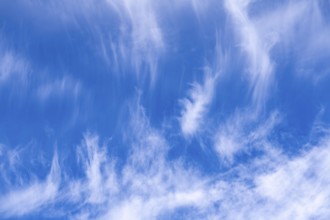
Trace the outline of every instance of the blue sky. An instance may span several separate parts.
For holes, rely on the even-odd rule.
[[[78,0],[38,1],[1,0],[0,5],[0,219],[280,219],[330,219],[330,213],[330,67],[330,2],[325,0],[218,0],[168,0]]]

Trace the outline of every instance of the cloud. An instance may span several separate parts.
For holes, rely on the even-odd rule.
[[[140,77],[144,78],[146,73],[150,73],[150,82],[154,84],[157,74],[157,70],[158,60],[165,48],[165,42],[162,29],[159,23],[159,16],[160,12],[155,9],[152,1],[146,0],[140,1],[138,2],[130,0],[121,1],[113,0],[108,0],[109,5],[117,14],[120,20],[118,26],[120,28],[118,40],[113,41],[112,39],[111,48],[115,62],[118,62],[118,58],[120,58],[123,66],[131,65],[135,74]]]
[[[39,86],[37,90],[37,95],[40,100],[44,101],[50,98],[51,97],[65,97],[63,96],[69,97],[67,96],[72,97],[75,99],[77,99],[80,93],[81,89],[81,84],[77,81],[67,76],[62,77],[61,79],[49,80],[49,82],[42,81]]]
[[[107,153],[106,149],[111,146],[102,145],[98,135],[89,133],[85,134],[81,144],[78,148],[77,156],[85,175],[77,179],[73,178],[64,178],[61,182],[60,174],[66,171],[60,168],[55,155],[50,173],[45,181],[39,181],[27,187],[13,191],[1,197],[0,209],[3,216],[14,217],[36,212],[42,213],[46,210],[52,211],[58,202],[68,204],[69,210],[64,206],[57,217],[66,216],[75,219],[133,219],[183,218],[196,219],[262,219],[266,218],[275,219],[308,219],[312,218],[325,219],[330,216],[328,206],[330,198],[329,179],[327,174],[330,166],[330,139],[326,136],[316,145],[294,157],[290,157],[280,152],[274,153],[278,147],[266,140],[268,134],[278,120],[276,114],[271,115],[266,122],[259,125],[246,138],[256,142],[268,142],[267,152],[254,159],[249,163],[244,163],[237,167],[232,167],[229,172],[210,175],[201,173],[197,168],[184,165],[180,160],[166,160],[169,147],[168,142],[159,130],[152,128],[146,114],[141,106],[137,103],[130,114],[131,126],[127,128],[131,139],[127,140],[130,151],[126,162],[119,167],[114,163],[116,159]],[[79,212],[70,212],[72,207],[78,208]]]
[[[174,188],[175,193],[168,192],[159,196],[153,193],[149,194],[146,198],[131,195],[108,213],[104,218],[141,219],[156,219],[161,216],[166,216],[170,217],[176,209],[184,207],[188,209],[191,207],[197,212],[189,211],[186,217],[193,219],[203,218],[242,219],[262,219],[266,218],[275,219],[309,219],[313,217],[321,219],[326,219],[330,214],[327,207],[329,200],[329,187],[327,187],[329,179],[326,174],[330,157],[329,154],[323,154],[324,151],[328,151],[328,147],[319,146],[303,155],[290,159],[281,155],[282,161],[276,165],[275,169],[267,167],[263,167],[262,173],[257,172],[253,173],[254,169],[250,170],[246,167],[251,175],[248,178],[255,184],[251,187],[249,183],[244,181],[245,177],[231,178],[227,181],[224,179],[214,179],[210,181],[197,174],[189,174],[190,178],[186,176],[180,180]],[[189,184],[189,178],[191,184],[186,190],[180,189],[179,184]],[[155,185],[161,187],[165,185],[160,183],[160,185]],[[264,160],[270,160],[267,156]],[[197,178],[192,181],[191,178]]]
[[[183,108],[181,112],[181,115],[179,119],[181,130],[185,137],[191,137],[199,131],[204,119],[204,118],[208,111],[208,108],[212,100],[216,84],[217,78],[210,73],[206,73],[205,75],[203,84],[195,83],[192,84],[192,88],[189,92],[189,97],[179,101],[182,103]]]
[[[230,163],[234,162],[235,156],[240,153],[248,152],[253,149],[264,150],[268,150],[267,145],[270,145],[268,139],[275,126],[280,123],[280,116],[278,112],[273,112],[267,119],[260,122],[255,122],[254,114],[249,111],[236,111],[229,119],[222,124],[219,125],[219,128],[214,137],[214,147],[219,156],[220,160],[224,163]]]
[[[258,11],[258,2],[246,0],[225,2],[225,7],[233,20],[234,28],[236,29],[240,39],[240,45],[248,56],[249,63],[250,85],[253,91],[253,100],[257,103],[261,104],[267,100],[268,92],[274,78],[275,67],[282,64],[287,65],[288,61],[295,67],[293,71],[298,77],[306,77],[314,83],[320,82],[324,77],[328,75],[329,68],[326,62],[330,55],[325,48],[328,48],[330,32],[328,30],[328,24],[326,15],[323,8],[326,4],[321,1],[299,1],[281,2],[273,4],[271,8],[264,7],[265,11]]]
[[[330,189],[328,186],[330,179],[326,174],[329,170],[330,161],[329,148],[329,140],[327,137],[326,140],[317,147],[301,156],[288,161],[282,165],[277,167],[274,171],[261,175],[256,178],[256,192],[266,198],[267,203],[264,208],[270,212],[274,219],[288,219],[292,218],[301,219],[309,219],[313,218],[322,219],[329,217],[330,213],[328,205],[330,197]]]
[[[90,133],[84,134],[84,139],[82,144],[78,150],[78,157],[84,167],[84,172],[86,177],[86,181],[82,182],[74,182],[73,189],[72,195],[76,195],[75,190],[79,194],[79,190],[83,189],[87,191],[86,202],[93,204],[103,203],[107,196],[111,195],[117,191],[116,174],[114,170],[113,164],[106,157],[106,152],[104,148],[100,147],[99,142],[99,137]]]
[[[178,208],[188,206],[199,206],[200,201],[205,197],[204,190],[199,187],[203,184],[203,180],[199,180],[199,174],[193,170],[185,169],[179,161],[171,163],[166,161],[166,155],[169,149],[167,142],[162,135],[161,131],[151,127],[143,107],[138,103],[131,106],[130,117],[130,126],[126,129],[130,136],[126,138],[130,149],[127,161],[121,169],[114,173],[112,181],[108,181],[108,176],[105,172],[106,169],[114,171],[111,164],[114,159],[106,157],[103,147],[99,145],[98,136],[89,134],[85,135],[81,151],[86,148],[84,156],[80,153],[79,160],[83,162],[86,175],[86,179],[82,181],[69,189],[77,192],[70,195],[77,194],[83,195],[79,200],[84,204],[89,204],[94,206],[93,211],[88,212],[88,208],[72,217],[77,218],[88,218],[107,219],[111,218],[130,219],[154,219],[161,215],[175,210]],[[92,192],[100,198],[96,204],[91,198]],[[71,201],[77,202],[79,196]],[[95,209],[100,211],[95,213]]]
[[[33,181],[22,178],[21,166],[14,167],[19,160],[17,151],[8,151],[0,144],[0,158],[8,158],[8,165],[20,181],[19,188],[2,172],[1,176],[7,184],[5,189],[1,189],[0,200],[0,216],[17,218],[36,213],[51,218],[52,213],[56,213],[56,218],[89,219],[311,219],[330,219],[330,178],[328,174],[330,165],[330,140],[328,131],[321,122],[316,125],[317,138],[302,146],[294,156],[284,151],[291,143],[282,143],[273,136],[274,129],[282,120],[280,112],[257,114],[255,108],[259,109],[266,102],[269,88],[274,70],[274,65],[269,52],[289,31],[304,15],[309,15],[306,11],[310,3],[299,3],[301,7],[288,6],[288,13],[284,17],[288,16],[288,26],[277,28],[279,24],[273,24],[268,20],[259,19],[263,16],[252,16],[249,11],[252,1],[236,0],[227,0],[225,4],[240,38],[242,48],[248,59],[250,86],[252,90],[252,105],[244,109],[239,109],[224,119],[214,134],[211,145],[220,161],[220,166],[209,172],[196,161],[190,161],[183,155],[173,158],[170,151],[179,144],[171,139],[173,131],[156,127],[148,117],[148,110],[142,106],[140,97],[131,105],[118,131],[118,142],[108,144],[101,133],[86,132],[77,148],[77,152],[69,156],[71,167],[59,164],[56,152],[53,158],[51,170],[45,179],[35,177]],[[151,83],[157,78],[157,64],[162,53],[166,48],[165,34],[160,21],[161,12],[152,1],[108,0],[108,6],[115,12],[118,20],[118,36],[112,35],[109,46],[104,40],[104,50],[111,48],[116,66],[130,64],[142,82],[146,74],[150,74]],[[222,57],[219,52],[213,66],[205,69],[203,81],[193,83],[186,97],[180,100],[182,110],[179,119],[181,131],[185,137],[191,137],[202,132],[211,115],[210,110],[215,93]],[[80,83],[72,78],[65,76],[54,80],[37,81],[36,93],[40,99],[45,100],[52,97],[63,97],[69,94],[75,97],[79,95],[82,89]],[[0,57],[1,80],[6,81],[25,68],[14,53],[9,52]],[[316,37],[312,39],[311,48],[315,49],[328,40],[326,30],[318,46]],[[203,15],[199,8],[199,1],[192,1],[195,12],[199,17]],[[0,164],[0,170],[10,170],[2,160]],[[112,153],[115,147],[120,152],[120,156]],[[75,18],[64,14],[65,19]],[[274,28],[270,35],[267,28]],[[87,7],[92,1],[84,1]],[[105,112],[95,112],[95,114],[108,114]],[[33,154],[38,151],[29,149]],[[239,155],[243,160],[236,160]],[[274,17],[281,16],[275,12]]]
[[[35,32],[37,37],[47,37],[54,36],[54,33],[63,33],[63,31],[71,34],[84,33],[84,41],[92,42],[88,49],[92,52],[91,57],[98,59],[101,55],[108,66],[113,67],[109,72],[133,73],[137,76],[140,82],[146,78],[153,84],[157,77],[159,59],[165,50],[166,44],[164,35],[160,21],[161,11],[156,7],[154,2],[149,0],[143,0],[138,2],[130,0],[121,1],[117,0],[101,0],[96,4],[92,1],[88,0],[78,1],[74,0],[70,1],[64,1],[60,0],[50,4],[41,2],[27,1],[20,3],[7,3],[4,8],[11,12],[5,18],[11,21],[15,17],[10,14],[15,14],[13,7],[20,11],[25,25]]]
[[[27,63],[23,59],[18,57],[16,54],[9,50],[5,50],[0,53],[0,85],[13,79],[23,82],[26,77],[28,69],[28,67]],[[0,48],[3,49],[1,46]]]
[[[328,53],[330,34],[326,15],[322,6],[325,3],[321,1],[293,1],[289,3],[282,4],[266,14],[259,16],[254,19],[258,31],[266,41],[268,39],[272,36],[277,39],[277,43],[285,57],[290,56],[295,62],[295,72],[297,77],[306,77],[315,83],[327,75],[329,69],[326,60],[329,59],[330,54]]]
[[[82,205],[83,211],[72,218],[88,218],[107,219],[111,218],[130,219],[153,219],[168,210],[174,210],[179,207],[183,207],[187,205],[196,205],[203,196],[203,192],[198,188],[199,180],[195,177],[191,175],[195,171],[184,170],[180,163],[169,164],[165,159],[168,148],[167,143],[160,131],[151,127],[143,108],[138,103],[131,106],[130,121],[130,125],[127,129],[130,135],[127,139],[130,149],[127,161],[121,169],[117,170],[113,164],[114,158],[107,157],[105,149],[99,143],[99,139],[97,135],[89,134],[85,135],[83,142],[78,152],[78,158],[84,165],[83,169],[87,177],[78,181],[71,181],[71,186],[63,190],[71,201]],[[186,180],[192,180],[195,179],[194,186]],[[95,208],[89,210],[90,205]]]
[[[254,103],[257,110],[261,108],[265,103],[267,97],[270,84],[272,80],[273,71],[274,65],[270,57],[269,52],[274,42],[269,43],[262,38],[257,30],[256,26],[249,16],[249,11],[248,11],[251,1],[247,0],[235,0],[233,1],[227,0],[224,5],[229,14],[233,20],[234,27],[237,31],[240,41],[240,45],[242,49],[247,55],[247,59],[249,63],[248,75],[252,92],[252,98]]]
[[[60,168],[58,162],[57,154],[55,153],[52,163],[51,169],[45,181],[35,182],[28,186],[23,188],[15,189],[0,197],[0,211],[1,215],[5,217],[20,216],[34,212],[40,211],[44,207],[54,202],[58,193],[59,183],[60,185],[61,177]]]
[[[220,75],[224,73],[227,67],[226,66],[228,63],[228,56],[223,50],[222,44],[218,32],[216,32],[215,40],[216,39],[214,50],[213,52],[214,56],[211,63],[204,66],[203,72],[204,74],[203,83],[195,82],[190,85],[191,87],[188,92],[187,97],[179,100],[182,108],[181,113],[178,119],[180,124],[181,131],[186,138],[191,137],[197,134],[202,131],[202,127],[205,125],[206,117],[209,112],[210,105],[212,104],[213,98],[216,92],[217,83],[219,82]]]

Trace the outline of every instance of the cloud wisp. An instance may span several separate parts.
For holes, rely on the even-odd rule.
[[[28,71],[28,65],[26,61],[19,57],[12,51],[8,50],[0,51],[0,86],[11,80],[14,80],[18,82],[24,82],[27,77]],[[0,49],[1,49],[4,50],[3,49],[0,45]]]
[[[182,103],[183,108],[181,112],[181,115],[179,119],[181,130],[185,137],[191,137],[200,131],[201,126],[203,125],[204,119],[208,111],[208,108],[212,100],[217,80],[217,76],[213,76],[212,74],[207,72],[205,75],[203,84],[195,83],[192,84],[192,87],[189,92],[189,96],[179,101]]]
[[[182,108],[181,113],[179,118],[179,122],[182,134],[186,138],[190,138],[194,136],[203,131],[202,127],[205,126],[207,119],[207,115],[209,112],[213,99],[216,94],[217,90],[217,86],[221,76],[224,72],[227,63],[227,59],[226,54],[224,54],[222,50],[222,46],[220,42],[220,37],[216,33],[216,42],[214,51],[215,57],[211,65],[204,66],[203,73],[204,74],[203,81],[199,83],[195,82],[191,84],[191,88],[189,89],[187,97],[179,100]]]
[[[51,97],[61,97],[68,96],[72,97],[75,101],[78,97],[81,91],[81,84],[77,81],[67,76],[65,76],[61,79],[56,79],[49,82],[44,82],[38,87],[37,92],[37,96],[40,100],[44,101],[50,98]]]
[[[252,150],[265,151],[269,150],[268,147],[271,144],[268,139],[271,135],[271,133],[274,129],[280,122],[280,114],[276,112],[271,113],[269,117],[261,122],[255,122],[255,117],[252,111],[237,111],[226,121],[220,125],[214,136],[214,150],[218,153],[220,161],[221,161],[225,164],[229,163],[229,164],[233,163],[236,155],[239,154],[245,154]]]
[[[269,87],[272,80],[273,71],[273,63],[270,57],[269,52],[272,45],[267,45],[267,41],[265,43],[256,28],[254,23],[249,16],[248,11],[249,7],[251,3],[249,0],[235,0],[233,1],[227,0],[224,5],[232,19],[233,19],[234,29],[236,29],[239,36],[240,41],[240,45],[243,51],[247,54],[247,58],[249,63],[248,74],[250,85],[252,92],[252,99],[257,110],[263,107],[267,99]]]
[[[276,43],[283,53],[284,57],[291,55],[296,62],[295,64],[295,74],[299,77],[305,77],[312,80],[313,83],[318,82],[327,75],[329,67],[323,63],[327,63],[324,61],[329,58],[329,41],[330,37],[329,26],[323,7],[325,3],[321,1],[293,1],[287,4],[281,4],[269,13],[258,16],[253,19],[256,29],[260,35],[268,45],[272,45]],[[322,70],[318,67],[321,63],[322,69]]]
[[[47,180],[33,182],[26,187],[17,188],[0,197],[0,212],[3,217],[7,217],[14,216],[18,217],[35,212],[41,211],[45,206],[50,205],[55,202],[55,201],[58,196],[59,185],[61,181],[61,173],[58,161],[57,153],[55,153],[52,163],[51,169],[49,174],[46,179]]]
[[[140,1],[138,2],[130,0],[121,1],[113,0],[107,0],[109,6],[116,12],[120,21],[119,37],[111,43],[111,50],[113,54],[114,60],[117,65],[122,65],[124,66],[129,65],[133,67],[133,72],[143,79],[145,78],[145,73],[150,73],[150,83],[153,84],[157,77],[157,72],[158,60],[165,48],[165,42],[162,29],[157,15],[156,10],[152,1],[146,0]]]

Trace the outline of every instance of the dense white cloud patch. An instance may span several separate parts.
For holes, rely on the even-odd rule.
[[[256,180],[256,192],[266,198],[267,202],[264,209],[273,215],[273,219],[314,219],[324,219],[328,218],[330,214],[329,209],[330,190],[328,186],[330,180],[328,176],[330,159],[329,150],[329,140],[328,138],[317,147],[301,156],[288,161],[282,165],[277,167],[274,171],[268,173],[257,177]]]

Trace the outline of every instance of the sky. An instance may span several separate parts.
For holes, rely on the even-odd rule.
[[[0,0],[0,219],[120,219],[124,220],[177,219],[293,220],[330,220],[330,4],[327,0],[139,0],[66,0],[48,1],[32,0]]]

